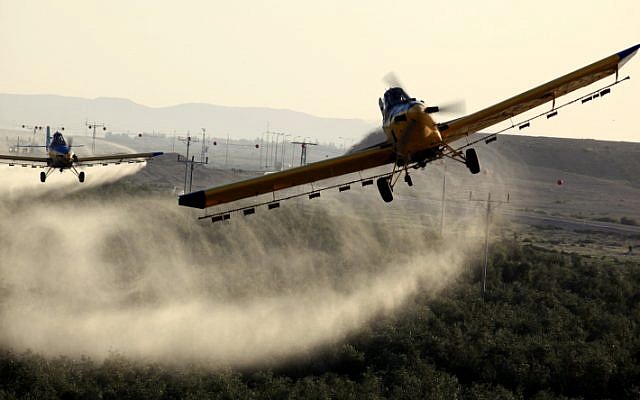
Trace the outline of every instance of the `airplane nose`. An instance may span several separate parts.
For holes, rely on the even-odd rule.
[[[424,106],[421,104],[414,104],[409,108],[407,112],[407,116],[412,119],[421,119],[424,113]]]

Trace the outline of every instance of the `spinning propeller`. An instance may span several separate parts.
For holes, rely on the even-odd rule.
[[[456,100],[458,101],[453,101],[442,103],[436,106],[428,106],[425,111],[430,114],[435,113],[441,113],[461,115],[466,113],[466,102],[463,100]],[[390,87],[397,87],[402,88],[404,92],[408,94],[397,75],[392,71],[391,71],[383,77],[383,81]]]

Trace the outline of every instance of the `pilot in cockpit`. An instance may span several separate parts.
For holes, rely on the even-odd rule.
[[[61,133],[60,132],[56,132],[53,136],[52,140],[51,145],[66,145],[66,143]]]
[[[398,87],[396,87],[388,90],[384,95],[385,99],[385,103],[387,107],[393,106],[404,102],[409,100],[409,96],[405,93],[403,89]]]

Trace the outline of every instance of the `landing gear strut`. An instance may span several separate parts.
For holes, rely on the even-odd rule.
[[[480,166],[477,154],[475,148],[468,148],[463,155],[461,150],[453,148],[447,144],[445,144],[444,149],[449,151],[443,155],[445,156],[462,163],[467,167],[472,174],[478,174],[480,171]]]
[[[408,163],[405,163],[403,167],[397,169],[397,164],[394,164],[394,168],[390,175],[383,177],[377,179],[377,186],[382,198],[386,202],[391,202],[393,199],[393,188],[404,170],[404,180],[407,185],[411,187],[413,184],[412,179],[408,171]]]
[[[80,183],[84,182],[85,178],[85,174],[82,170],[82,172],[78,172],[76,168],[73,166],[71,166],[70,169],[78,178]]]
[[[393,187],[396,181],[394,178],[396,174],[396,169],[397,165],[394,163],[393,169],[390,175],[381,177],[377,179],[376,183],[380,194],[383,200],[388,203],[393,200]]]

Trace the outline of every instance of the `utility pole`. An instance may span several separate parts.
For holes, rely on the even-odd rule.
[[[86,124],[89,129],[92,129],[92,152],[95,153],[95,145],[96,131],[96,127],[102,127],[103,131],[106,131],[106,127],[104,123],[91,123],[87,121]]]
[[[274,132],[275,137],[274,156],[273,163],[274,169],[277,168],[277,164],[278,148],[278,141],[280,133]]]
[[[201,157],[200,161],[203,162],[205,161],[205,156],[207,151],[206,142],[206,130],[205,128],[201,128],[202,132],[202,142]]]
[[[186,139],[178,138],[179,141],[186,141],[187,147],[186,152],[186,156],[184,160],[181,160],[179,153],[178,156],[178,162],[183,162],[188,161],[189,157],[189,152],[191,140],[191,136],[187,136]],[[187,192],[187,182],[188,166],[186,162],[185,165],[185,169],[184,186],[183,193],[186,194]]]
[[[285,150],[286,138],[287,136],[292,137],[292,135],[290,134],[283,134],[282,147],[282,152],[281,150],[282,155],[282,159],[280,171],[284,170],[285,166],[285,154],[286,156]]]
[[[185,138],[178,137],[178,141],[183,141],[187,143],[187,148],[186,157],[182,158],[178,153],[178,157],[177,161],[185,163],[185,171],[184,186],[183,193],[187,194],[187,182],[189,182],[188,188],[190,193],[192,190],[192,186],[193,172],[195,164],[208,164],[208,157],[198,162],[194,160],[195,156],[191,156],[191,159],[189,159],[189,154],[190,144],[192,140],[190,135]],[[190,169],[190,175],[188,174]]]
[[[259,170],[262,169],[263,164],[262,161],[263,155],[264,141],[264,137],[265,133],[264,132],[261,134],[260,141],[260,146],[259,165]]]
[[[488,193],[487,206],[485,222],[485,243],[484,256],[483,279],[483,299],[486,292],[486,274],[488,262],[488,244],[489,228],[491,209],[491,192]]]
[[[507,194],[506,200],[492,200],[490,191],[488,194],[487,200],[475,199],[472,198],[472,192],[470,192],[469,197],[469,201],[477,201],[479,202],[486,201],[487,204],[485,222],[485,235],[484,258],[483,274],[482,297],[483,301],[486,291],[486,278],[488,262],[488,252],[490,220],[491,220],[492,204],[499,205],[511,202],[510,201],[510,196],[511,195]]]
[[[229,139],[229,134],[227,134],[226,148],[225,161],[225,167],[227,166],[228,162],[229,147],[229,143],[230,137]]]
[[[279,140],[280,135],[283,137],[281,145],[282,145],[281,155],[282,159],[281,163],[284,163],[285,159],[284,146],[284,140],[285,134],[280,132],[272,132],[268,130],[263,134],[267,136],[267,148],[265,151],[265,169],[271,165],[270,162],[273,161],[273,166],[276,167],[278,154]],[[272,138],[276,139],[272,142]]]
[[[264,169],[268,168],[269,164],[270,156],[270,148],[271,150],[270,141],[270,134],[271,136],[270,128],[270,124],[271,123],[267,122],[266,127],[266,129],[263,135],[266,137],[267,144],[266,145],[264,156]],[[262,149],[261,152],[262,154]]]
[[[264,157],[264,167],[265,169],[268,168],[269,164],[268,165],[269,161],[270,153],[269,154],[270,148],[270,132],[267,130],[265,133],[266,141],[266,145]]]
[[[443,237],[444,235],[445,218],[446,202],[446,164],[444,158],[443,161],[443,177],[442,188],[441,211],[441,223],[440,236]]]
[[[307,142],[306,139],[308,138],[306,138],[301,142],[292,142],[292,144],[300,144],[301,146],[301,151],[300,166],[306,165],[307,151],[307,145],[317,145],[318,143]]]
[[[281,135],[283,135],[283,134],[278,132],[274,132],[275,136],[276,134],[275,145],[274,164],[274,168],[277,168],[277,164],[278,148],[278,140]]]
[[[36,145],[37,141],[36,136],[38,130],[42,131],[43,127],[44,126],[32,126],[23,124],[20,126],[24,129],[33,129],[33,135],[32,135],[28,149],[29,152],[32,152],[32,147]],[[19,136],[18,138],[18,146],[19,144]]]
[[[294,164],[295,148],[294,143],[296,143],[296,138],[302,138],[302,136],[299,136],[297,135],[292,138],[291,147],[291,164],[292,168]]]
[[[276,135],[275,133],[268,131],[269,137],[269,146],[270,144],[269,151],[268,159],[267,163],[267,167],[271,166],[273,164],[271,164],[273,159],[274,149],[274,142],[273,140]]]

